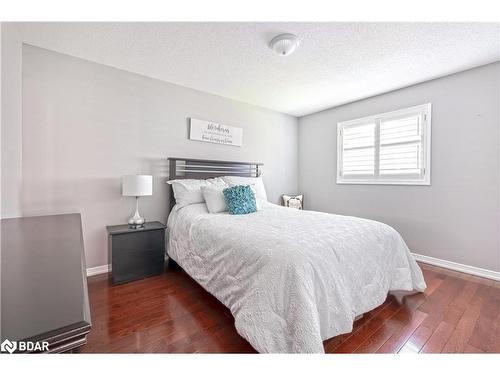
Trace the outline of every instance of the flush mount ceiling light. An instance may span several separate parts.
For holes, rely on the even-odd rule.
[[[299,44],[299,40],[297,36],[293,34],[288,33],[284,33],[276,36],[271,40],[269,45],[272,50],[277,54],[281,56],[287,56],[291,54],[295,51]]]

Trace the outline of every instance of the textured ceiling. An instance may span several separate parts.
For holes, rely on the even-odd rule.
[[[303,115],[499,60],[500,56],[499,24],[473,23],[20,23],[19,27],[24,42],[162,80],[297,116]],[[280,32],[297,33],[302,43],[293,55],[286,57],[277,56],[268,47],[269,40]]]

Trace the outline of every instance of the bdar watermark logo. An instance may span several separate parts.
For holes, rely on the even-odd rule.
[[[29,341],[12,341],[5,339],[0,346],[0,352],[13,354],[17,350],[20,352],[39,352],[48,350],[48,342],[44,341],[35,341],[37,342]]]
[[[7,352],[11,354],[17,349],[17,342],[13,342],[7,339],[6,339],[1,343],[0,348],[1,352]]]

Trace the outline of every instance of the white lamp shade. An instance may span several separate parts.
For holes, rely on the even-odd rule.
[[[152,189],[153,191],[152,182],[152,175],[126,175],[122,177],[122,196],[145,196],[152,195]]]

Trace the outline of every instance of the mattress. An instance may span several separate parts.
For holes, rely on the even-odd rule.
[[[168,254],[197,282],[229,308],[235,319],[236,330],[260,353],[323,353],[323,340],[351,331],[354,318],[384,303],[389,290],[424,291],[426,286],[422,273],[399,233],[388,225],[367,219],[292,209],[268,203],[262,204],[258,212],[246,215],[210,214],[203,203],[172,210],[168,222],[169,233]]]

